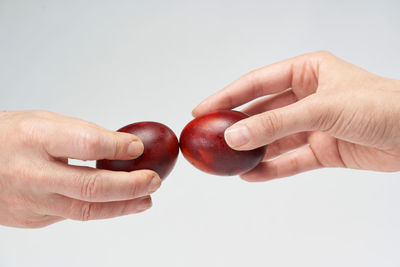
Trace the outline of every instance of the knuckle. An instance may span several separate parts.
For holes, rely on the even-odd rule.
[[[130,197],[134,197],[138,195],[139,187],[137,182],[132,182],[132,183],[129,190]]]
[[[304,112],[307,126],[312,130],[319,130],[323,128],[324,123],[325,123],[327,118],[327,114],[329,115],[331,112],[330,107],[331,105],[326,103],[326,101],[321,101],[321,97],[312,96],[310,96],[302,100],[300,107],[299,105],[301,112]]]
[[[251,89],[252,89],[251,92],[253,98],[257,98],[263,95],[263,88],[262,83],[258,82],[260,81],[260,69],[256,69],[244,75],[243,78],[246,82],[246,83],[250,85]]]
[[[88,221],[94,218],[94,203],[86,202],[84,203],[83,203],[80,210],[80,214],[78,218],[78,220],[83,221]]]
[[[19,114],[16,121],[15,127],[15,131],[18,138],[24,145],[31,145],[39,143],[40,144],[44,144],[48,142],[48,138],[44,138],[44,134],[48,133],[53,131],[53,127],[49,120],[55,113],[47,111],[39,110],[32,110],[34,111],[24,112]]]
[[[332,128],[335,123],[336,119],[335,118],[335,114],[339,112],[337,112],[337,107],[331,102],[327,103],[310,105],[309,114],[308,118],[310,118],[310,128],[314,130],[318,130],[327,131]]]
[[[129,202],[125,202],[121,204],[121,208],[119,210],[118,214],[115,215],[117,216],[122,216],[130,213],[130,211],[131,205],[130,207]]]
[[[102,138],[98,135],[93,133],[93,131],[82,131],[79,136],[77,141],[77,145],[82,148],[82,150],[83,154],[88,155],[92,153],[96,153],[99,149],[102,142]]]
[[[143,191],[147,189],[153,178],[157,175],[154,171],[148,170],[145,170],[137,172],[138,178],[139,179],[132,179],[132,183],[130,189],[130,195],[131,197],[135,197],[141,195]]]
[[[278,134],[282,127],[282,122],[281,117],[275,112],[271,111],[269,112],[263,116],[261,118],[260,122],[263,133],[267,138],[273,138]]]
[[[19,120],[16,126],[17,129],[16,129],[19,136],[19,140],[21,141],[23,145],[31,145],[38,142],[37,141],[41,138],[38,137],[40,137],[41,129],[40,131],[41,122],[40,120],[28,118],[24,118],[20,120]]]
[[[332,57],[333,55],[330,51],[324,50],[318,50],[320,51],[313,52],[312,55],[317,57],[324,58],[328,57]]]
[[[113,133],[112,136],[111,140],[113,145],[109,148],[113,151],[111,151],[111,156],[112,154],[114,159],[118,157],[118,155],[122,152],[123,146],[123,144],[121,140],[117,134]]]
[[[222,92],[222,96],[223,102],[219,104],[221,104],[225,103],[225,105],[223,106],[232,107],[234,106],[234,99],[231,94],[228,90],[223,90]]]
[[[289,165],[291,169],[291,173],[293,174],[298,173],[300,169],[299,160],[297,153],[294,153],[290,159],[289,160]]]
[[[274,163],[271,163],[268,167],[268,178],[279,178],[280,173],[279,169],[279,165]]]
[[[100,182],[103,176],[102,172],[98,172],[94,174],[83,179],[81,190],[81,197],[90,201],[98,198],[100,190]]]

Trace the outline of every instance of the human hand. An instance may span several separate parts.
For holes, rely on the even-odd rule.
[[[154,171],[144,170],[129,172],[116,172],[85,167],[68,165],[68,158],[84,160],[111,159],[131,159],[140,156],[143,151],[143,145],[137,137],[131,134],[108,131],[94,124],[77,119],[43,111],[1,111],[0,116],[0,224],[9,226],[31,228],[42,227],[67,218],[77,220],[89,220],[109,218],[139,212],[149,208],[152,204],[150,194],[159,188],[161,181],[159,177]]]
[[[265,160],[254,169],[242,175],[243,179],[250,181],[262,181],[289,176],[302,172],[323,167],[338,167],[393,172],[400,170],[400,81],[377,76],[337,58],[328,52],[317,52],[296,57],[250,72],[220,91],[201,102],[192,112],[195,117],[214,111],[234,108],[260,97],[267,96],[250,104],[242,111],[252,116],[235,124],[225,131],[225,139],[232,148],[238,150],[248,150],[269,144]]]

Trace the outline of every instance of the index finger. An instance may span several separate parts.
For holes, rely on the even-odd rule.
[[[294,92],[302,94],[300,91],[303,89],[315,91],[317,86],[318,66],[318,60],[320,55],[326,52],[307,54],[286,60],[258,69],[246,74],[220,91],[202,101],[191,113],[196,117],[208,113],[220,110],[232,109],[259,97],[276,93],[281,92],[289,88],[295,88]]]

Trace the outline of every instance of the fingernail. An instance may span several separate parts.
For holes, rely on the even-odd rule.
[[[148,194],[154,193],[160,186],[161,184],[161,180],[158,176],[154,176],[156,177],[153,177],[149,185],[148,192]]]
[[[143,211],[150,208],[152,205],[152,201],[150,197],[146,197],[142,199],[141,199],[139,203],[137,204],[137,208],[139,211]]]
[[[128,151],[127,151],[130,156],[136,157],[142,154],[144,149],[143,144],[139,141],[134,141],[130,143],[128,147]]]
[[[243,125],[239,125],[231,128],[228,128],[225,132],[225,139],[229,146],[236,148],[242,146],[246,144],[250,141],[250,134],[247,127]]]

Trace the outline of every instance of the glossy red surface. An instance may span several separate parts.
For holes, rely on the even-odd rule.
[[[185,158],[196,167],[201,170],[208,173],[218,175],[236,175],[244,173],[254,168],[263,158],[266,152],[267,146],[262,147],[249,151],[237,151],[230,148],[225,141],[224,137],[224,133],[227,128],[239,121],[248,117],[246,114],[236,111],[229,110],[212,113],[196,118],[186,125],[181,134],[180,139],[180,148]]]
[[[100,169],[104,169],[116,171],[130,171],[144,169],[150,169],[158,173],[161,179],[165,179],[172,170],[176,162],[179,152],[179,146],[177,137],[171,129],[161,123],[153,122],[138,122],[126,126],[117,131],[131,133],[140,138],[144,145],[144,152],[139,158],[131,160],[101,160],[97,161],[96,167]]]

